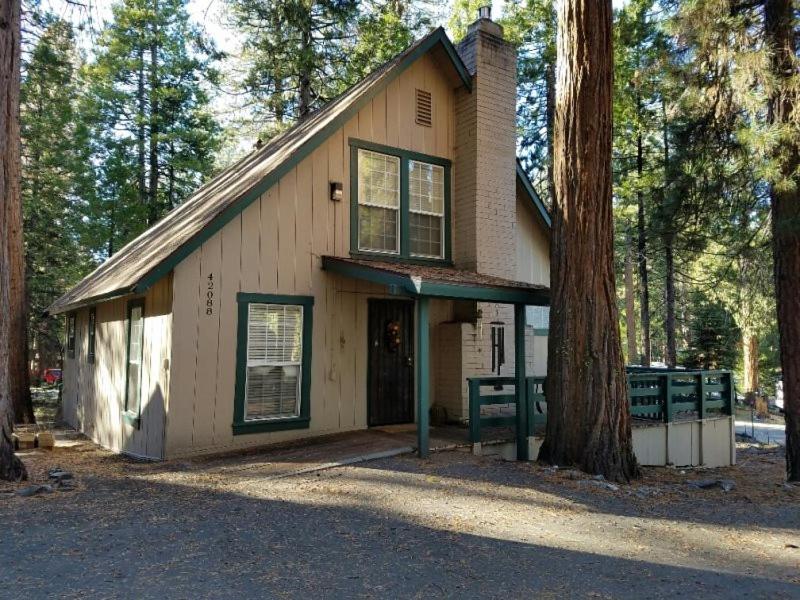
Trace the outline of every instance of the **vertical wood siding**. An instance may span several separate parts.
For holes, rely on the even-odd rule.
[[[453,89],[432,59],[426,56],[416,62],[280,181],[174,270],[174,336],[169,413],[167,417],[166,456],[174,456],[262,444],[310,435],[364,428],[367,423],[367,299],[388,296],[385,287],[331,275],[321,270],[321,255],[349,256],[350,217],[349,212],[350,137],[453,159]],[[233,436],[232,430],[235,376],[236,320],[236,295],[237,291],[315,296],[314,317],[310,429]],[[433,128],[415,124],[414,101],[416,88],[431,91],[433,103]],[[451,302],[433,302],[432,324],[450,319],[452,313]],[[207,284],[210,273],[215,281],[213,315],[206,314]],[[331,202],[329,184],[332,180],[344,183],[343,201]],[[437,364],[432,365],[431,391],[435,398]]]
[[[164,426],[169,385],[172,320],[172,279],[168,276],[151,288],[145,296],[145,311],[142,374],[141,421],[139,430],[123,421],[127,348],[127,297],[96,304],[95,362],[90,364],[87,359],[88,343],[88,308],[77,310],[76,327],[76,350],[74,359],[64,359],[64,419],[98,443],[113,450],[151,458],[162,458],[164,451]]]

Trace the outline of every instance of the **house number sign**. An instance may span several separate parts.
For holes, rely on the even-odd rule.
[[[214,278],[212,272],[207,276],[206,295],[206,315],[212,316],[214,312],[214,297],[215,285]]]

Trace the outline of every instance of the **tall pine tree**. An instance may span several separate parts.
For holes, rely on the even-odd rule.
[[[206,84],[216,80],[213,62],[217,55],[189,20],[185,0],[123,0],[113,7],[113,22],[100,33],[96,50],[96,59],[84,70],[87,92],[84,116],[92,131],[92,161],[99,166],[94,189],[87,191],[89,222],[101,225],[91,230],[87,238],[97,253],[109,255],[188,196],[212,172],[214,152],[219,147],[219,128],[210,112]]]

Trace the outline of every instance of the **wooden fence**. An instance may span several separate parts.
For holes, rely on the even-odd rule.
[[[699,371],[629,368],[627,373],[630,413],[635,419],[668,423],[676,420],[697,419],[733,414],[735,393],[733,377],[729,370]],[[481,428],[486,427],[516,427],[516,414],[484,414],[481,408],[485,406],[494,406],[501,412],[503,405],[513,405],[516,411],[515,377],[488,377],[468,378],[470,439],[474,443],[481,441]],[[527,377],[526,382],[526,404],[528,428],[527,436],[533,436],[534,426],[546,423],[547,413],[546,406],[545,377]]]

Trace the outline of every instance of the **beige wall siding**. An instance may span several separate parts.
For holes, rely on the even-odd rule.
[[[427,55],[412,65],[309,156],[174,269],[175,310],[170,412],[167,417],[166,456],[216,451],[268,443],[310,435],[364,428],[367,424],[367,299],[387,296],[385,288],[331,275],[321,270],[322,255],[350,256],[350,137],[453,159],[452,87]],[[310,430],[232,435],[235,378],[237,322],[236,292],[245,292],[313,296],[315,301],[312,340]],[[416,88],[431,91],[433,104],[433,128],[415,124],[414,105]],[[430,317],[434,325],[451,317],[451,302],[433,302]],[[338,203],[329,200],[331,180],[344,183],[344,199]],[[432,368],[431,389],[435,399],[439,370],[436,358]],[[209,280],[214,282],[211,314],[207,314]],[[435,327],[431,344],[436,343]]]
[[[89,307],[76,312],[76,350],[74,359],[65,358],[63,399],[65,420],[98,443],[113,450],[153,458],[163,457],[164,423],[170,374],[172,283],[171,277],[166,277],[151,288],[145,296],[145,308],[141,411],[141,424],[138,430],[122,421],[122,413],[124,408],[127,347],[127,297],[96,304],[95,362],[88,363],[88,323]]]

